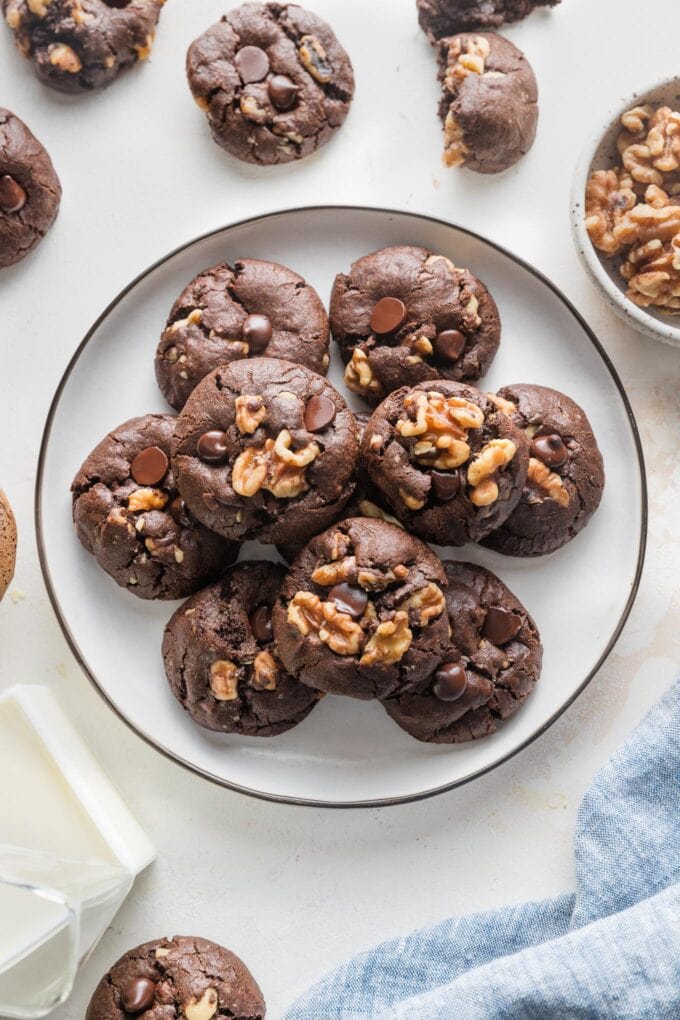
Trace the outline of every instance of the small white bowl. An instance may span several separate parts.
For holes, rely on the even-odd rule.
[[[675,77],[635,93],[613,113],[609,115],[585,148],[576,166],[571,197],[571,217],[573,236],[579,257],[611,307],[625,322],[646,335],[670,345],[680,347],[680,313],[671,316],[660,311],[638,307],[625,295],[626,283],[620,275],[616,260],[601,253],[594,247],[586,230],[584,205],[586,184],[592,171],[611,168],[621,163],[615,143],[621,130],[620,117],[628,109],[641,104],[667,105],[674,109],[680,109],[680,77]]]

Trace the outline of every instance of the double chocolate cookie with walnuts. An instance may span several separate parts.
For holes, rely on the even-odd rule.
[[[281,164],[305,157],[326,143],[344,122],[354,94],[354,78],[351,61],[328,24],[311,12],[292,4],[250,2],[236,8],[211,27],[191,45],[187,58],[187,74],[190,87],[197,104],[206,112],[215,141],[237,158],[251,163]]]
[[[522,384],[501,388],[497,397],[500,406],[526,435],[530,442],[530,456],[527,479],[518,506],[500,528],[485,539],[484,544],[501,553],[516,556],[536,556],[552,552],[562,547],[583,529],[599,506],[605,485],[605,474],[603,460],[589,421],[583,410],[570,398],[557,390],[535,385]]]
[[[493,573],[477,565],[447,561],[444,565],[448,581],[445,597],[451,632],[451,644],[426,682],[401,692],[383,703],[390,717],[404,730],[419,740],[435,743],[457,743],[486,736],[495,730],[499,721],[507,719],[520,708],[533,689],[540,675],[542,660],[542,646],[536,625],[522,604]]]
[[[519,501],[527,475],[530,444],[525,434],[484,394],[470,386],[452,382],[436,381],[394,391],[375,411],[365,431],[362,443],[362,459],[371,479],[401,522],[410,530],[427,540],[446,545],[460,545],[481,540],[509,517]]]
[[[346,364],[345,381],[349,389],[375,404],[396,388],[431,379],[476,380],[487,371],[498,349],[501,331],[498,310],[486,286],[468,270],[456,267],[448,258],[420,247],[404,245],[382,249],[355,261],[349,273],[336,276],[331,298],[330,318],[332,332]]]
[[[22,54],[33,61],[36,74],[44,84],[63,92],[82,93],[106,86],[114,80],[122,70],[149,56],[161,10],[165,0],[1,0],[6,22],[14,33],[16,45]]]
[[[128,421],[109,434],[88,456],[72,483],[73,515],[77,535],[84,548],[95,557],[100,566],[127,590],[144,599],[173,599],[186,597],[212,580],[237,557],[238,547],[206,529],[195,519],[178,493],[170,463],[171,441],[176,419],[170,415],[147,415]]]
[[[362,699],[383,698],[396,693],[402,686],[425,680],[433,671],[447,645],[449,633],[443,590],[447,580],[438,559],[426,545],[396,526],[377,520],[357,518],[339,522],[312,540],[295,561],[283,585],[274,608],[273,627],[279,655],[287,671],[308,686],[330,693]]]
[[[438,44],[439,79],[442,91],[439,109],[445,138],[444,164],[450,167],[464,166],[482,174],[498,173],[513,165],[530,150],[535,138],[538,119],[538,90],[535,75],[525,55],[506,38],[492,33],[476,33],[443,38]]]
[[[162,651],[166,674],[173,694],[188,713],[198,724],[211,730],[248,736],[274,736],[293,728],[309,714],[318,701],[319,694],[285,673],[276,653],[272,630],[272,609],[285,575],[285,568],[278,564],[261,561],[240,563],[227,571],[220,580],[191,598],[175,612],[165,629]]]
[[[121,1020],[142,1015],[150,1020],[181,1017],[191,1020],[209,1020],[213,1017],[229,1017],[233,1020],[265,1020],[265,1004],[260,989],[244,963],[234,954],[216,943],[197,937],[176,936],[148,942],[126,952],[101,979],[88,1006],[85,1020]]]
[[[557,5],[561,0],[417,0],[418,16],[421,27],[432,41],[460,32],[481,29],[497,29],[505,23],[521,20],[537,8]]]
[[[47,151],[21,120],[8,110],[0,108],[0,268],[11,265],[21,260],[38,245],[56,218],[61,200],[61,186]]]
[[[255,358],[232,363],[211,373],[193,391],[178,419],[173,445],[173,466],[181,494],[194,515],[208,527],[227,538],[239,541],[255,538],[264,543],[289,543],[320,532],[342,512],[354,489],[358,446],[357,423],[339,393],[323,378],[301,366],[272,358]]]
[[[218,367],[251,356],[275,357],[302,365],[320,374],[325,374],[329,363],[329,329],[327,316],[318,294],[296,272],[272,262],[244,258],[231,265],[222,264],[202,272],[191,281],[174,304],[158,346],[155,361],[156,377],[161,390],[172,407],[180,410],[195,387],[205,376]]]

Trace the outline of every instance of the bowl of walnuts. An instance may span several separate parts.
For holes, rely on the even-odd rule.
[[[615,312],[633,327],[655,339],[680,347],[680,76],[634,94],[615,114],[611,115],[584,152],[577,165],[573,186],[571,214],[575,241],[581,260]]]

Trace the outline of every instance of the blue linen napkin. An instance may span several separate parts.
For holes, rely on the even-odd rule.
[[[597,775],[579,807],[575,845],[577,891],[573,894],[448,920],[387,943],[360,955],[325,978],[293,1006],[284,1020],[541,1020],[552,1018],[583,1020],[678,1020],[680,1016],[680,684],[678,680]]]

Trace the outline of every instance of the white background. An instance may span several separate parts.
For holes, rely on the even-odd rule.
[[[573,885],[572,834],[578,802],[594,771],[668,686],[680,660],[678,573],[680,559],[678,438],[680,354],[636,335],[613,318],[580,267],[571,242],[568,219],[570,181],[576,155],[600,118],[633,90],[677,71],[678,0],[655,0],[653,43],[634,0],[571,0],[506,31],[534,63],[542,98],[538,142],[522,164],[495,180],[441,168],[434,60],[416,24],[413,0],[314,0],[314,10],[331,21],[356,65],[357,95],[350,118],[334,142],[300,165],[264,170],[237,164],[215,147],[184,82],[183,59],[188,43],[224,11],[221,0],[170,0],[164,11],[152,60],[99,95],[71,100],[42,88],[12,47],[8,31],[0,35],[0,103],[23,117],[51,152],[65,190],[58,224],[35,255],[0,276],[1,413],[0,480],[18,515],[21,541],[16,582],[0,613],[0,686],[25,681],[50,683],[159,849],[159,861],[143,876],[83,973],[71,1002],[54,1015],[80,1020],[97,979],[125,948],[164,933],[200,934],[221,941],[244,957],[261,983],[273,1018],[326,969],[375,942],[445,916],[564,891]],[[537,265],[565,291],[599,334],[623,378],[641,427],[650,477],[651,534],[646,571],[635,609],[617,648],[584,695],[546,735],[507,765],[469,786],[425,803],[370,812],[329,812],[264,804],[214,788],[167,762],[130,733],[104,706],[74,663],[52,614],[39,573],[32,521],[34,471],[42,428],[53,391],[78,341],[111,297],[145,266],[186,239],[230,221],[281,207],[326,202],[379,204],[439,215],[486,234]],[[583,584],[597,584],[598,563]]]

